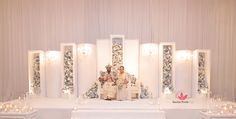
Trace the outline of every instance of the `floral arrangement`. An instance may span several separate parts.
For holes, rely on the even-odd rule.
[[[167,88],[172,91],[173,91],[172,76],[173,61],[173,57],[172,46],[170,45],[164,45],[163,48],[163,68],[162,66],[163,73],[163,77],[162,82],[163,86],[162,87],[162,91],[163,91]]]
[[[121,90],[123,88],[125,81],[125,80],[119,78],[116,82],[118,90]]]
[[[31,83],[30,85],[32,90],[34,94],[40,94],[41,90],[40,89],[40,54],[38,53],[34,53],[33,56],[32,63],[33,61],[32,68],[33,72],[32,73],[32,78]]]
[[[137,82],[136,84],[137,80],[137,78],[133,75],[128,74],[129,80],[130,78],[131,87],[134,86],[136,86]]]
[[[204,52],[200,52],[198,56],[198,91],[200,94],[202,90],[207,90],[208,88],[206,73],[205,64],[206,66],[206,54]]]
[[[140,86],[141,90],[140,97],[142,99],[146,99],[151,97],[151,92],[150,94],[149,90],[147,86],[145,88],[144,86],[141,82]]]
[[[74,89],[73,88],[73,84],[74,86],[73,82],[74,78],[73,73],[74,73],[73,68],[73,47],[71,46],[65,46],[64,49],[64,55],[63,53],[64,59],[63,65],[64,69],[64,85],[63,90],[69,90],[70,92],[71,93],[72,93]]]
[[[123,40],[119,38],[113,38],[112,41],[112,59],[113,71],[118,70],[113,68],[116,68],[120,66],[122,66],[123,62]]]
[[[98,92],[98,84],[96,83],[94,83],[90,89],[84,94],[84,96],[90,99],[94,98],[98,98],[99,97]]]

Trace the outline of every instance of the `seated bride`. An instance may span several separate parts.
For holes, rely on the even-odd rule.
[[[131,96],[128,88],[129,78],[127,74],[127,73],[124,72],[124,66],[120,66],[119,71],[117,83],[117,100],[126,100],[131,99]]]

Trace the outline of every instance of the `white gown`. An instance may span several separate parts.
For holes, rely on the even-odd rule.
[[[122,73],[124,74],[120,74],[118,75],[117,86],[117,100],[123,101],[121,100],[127,100],[131,98],[129,98],[129,94],[128,91],[129,93],[128,84],[124,84],[124,83],[125,80],[129,81],[128,76],[127,78],[126,73]]]

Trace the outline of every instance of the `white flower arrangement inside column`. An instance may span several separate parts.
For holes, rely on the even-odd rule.
[[[210,87],[210,51],[208,50],[196,50],[194,51],[193,64],[193,92],[194,94],[198,94],[207,93],[209,91]]]
[[[30,94],[40,96],[44,96],[45,94],[45,73],[44,64],[45,66],[44,61],[44,52],[42,51],[29,51],[28,55],[28,59],[29,65],[28,64],[29,69],[28,67],[29,73],[29,90]]]
[[[114,71],[118,69],[116,68],[120,68],[118,67],[123,65],[123,52],[124,48],[123,44],[124,36],[122,35],[111,35],[111,39],[112,47],[111,45],[112,49],[111,48],[112,52],[112,65],[114,69],[112,70]]]
[[[40,90],[41,92],[40,87],[40,55],[39,53],[35,53],[33,54],[32,63],[33,63],[32,66],[33,75],[32,77],[32,81],[30,85],[32,87],[32,91],[36,94],[40,94]]]
[[[174,65],[175,49],[175,43],[160,43],[160,69],[161,89],[161,93],[173,92],[174,90],[174,82],[175,84],[174,79],[175,75],[174,74]]]
[[[206,56],[205,53],[200,52],[198,58],[199,62],[198,63],[199,68],[198,66],[198,92],[200,93],[201,90],[207,90],[208,88],[206,73],[205,68],[206,63],[205,60]]]
[[[64,94],[70,94],[77,95],[76,92],[77,94],[76,75],[76,45],[72,43],[70,44],[61,44],[62,60],[63,60],[62,63],[62,90]]]

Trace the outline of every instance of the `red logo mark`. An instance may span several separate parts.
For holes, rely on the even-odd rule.
[[[188,95],[187,94],[185,95],[181,92],[181,93],[177,95],[179,96],[177,96],[179,100],[183,101],[184,100],[186,99]]]

